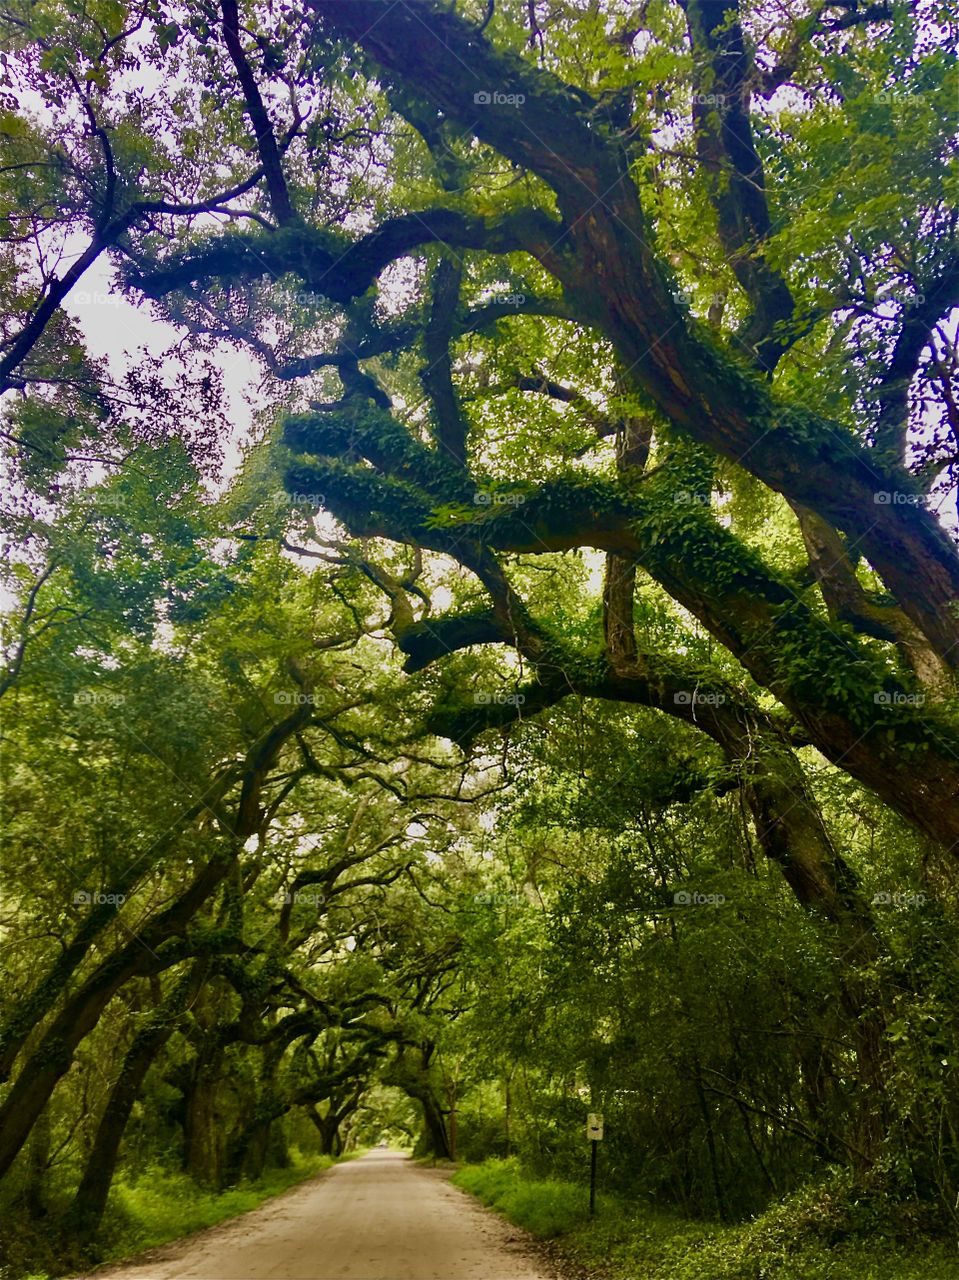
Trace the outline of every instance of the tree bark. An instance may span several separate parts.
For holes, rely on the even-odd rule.
[[[224,1048],[218,1042],[201,1053],[194,1065],[187,1088],[184,1111],[184,1136],[183,1169],[200,1185],[218,1189],[222,1186],[223,1147],[216,1101]]]
[[[40,1040],[0,1108],[0,1179],[7,1173],[59,1081],[71,1065],[76,1048],[93,1029],[113,996],[133,977],[155,975],[201,950],[241,944],[229,940],[230,930],[194,944],[170,941],[183,932],[237,863],[244,841],[257,831],[263,819],[260,799],[265,778],[287,740],[312,717],[312,707],[306,703],[274,726],[247,752],[235,816],[225,849],[215,854],[194,878],[190,885],[171,906],[146,923],[128,943],[100,964],[75,993],[69,997]]]
[[[917,504],[876,503],[876,493],[911,489],[912,479],[863,448],[842,427],[774,397],[761,379],[702,341],[688,325],[650,245],[646,220],[621,144],[602,130],[580,95],[554,77],[492,47],[468,20],[428,4],[412,2],[385,10],[377,0],[310,0],[310,6],[334,32],[354,41],[390,73],[413,85],[439,108],[507,158],[539,175],[555,192],[563,222],[550,230],[530,220],[523,245],[561,284],[580,321],[602,331],[660,410],[683,433],[750,471],[772,489],[811,508],[855,539],[907,614],[950,668],[959,667],[959,632],[954,605],[959,596],[959,556],[934,516]],[[492,106],[477,113],[474,95],[492,84],[520,97],[521,108]]]
[[[67,1238],[83,1241],[92,1239],[99,1230],[120,1152],[121,1143],[134,1105],[140,1094],[144,1080],[151,1066],[175,1030],[178,1018],[202,981],[206,966],[201,962],[178,983],[167,999],[151,1016],[148,1022],[134,1038],[105,1104],[91,1149],[78,1187],[66,1216]]]

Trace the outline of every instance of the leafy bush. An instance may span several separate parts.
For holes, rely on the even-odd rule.
[[[503,1213],[510,1221],[544,1239],[563,1237],[563,1248],[580,1263],[601,1267],[613,1280],[805,1280],[959,1280],[959,1257],[955,1242],[909,1243],[890,1213],[883,1222],[880,1206],[853,1198],[844,1178],[809,1187],[747,1223],[734,1226],[680,1218],[636,1201],[608,1196],[599,1197],[597,1219],[589,1221],[586,1186],[562,1181],[526,1179],[517,1160],[499,1160],[461,1169],[452,1181]]]

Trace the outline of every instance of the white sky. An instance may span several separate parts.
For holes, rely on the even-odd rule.
[[[157,357],[184,336],[184,331],[167,323],[146,300],[134,305],[114,288],[112,265],[104,254],[87,272],[65,301],[64,310],[78,321],[91,357],[107,359],[112,376],[120,383],[140,348]],[[239,351],[225,343],[218,343],[213,359],[223,373],[232,433],[224,448],[224,483],[234,474],[240,462],[243,443],[249,438],[253,423],[253,404],[263,401],[256,391],[263,372],[256,358],[248,351]]]
[[[160,355],[184,335],[184,331],[168,323],[145,299],[135,306],[114,287],[112,265],[104,254],[90,269],[65,301],[64,308],[79,323],[91,355],[107,359],[112,374],[119,382],[141,348],[153,355]],[[235,475],[241,461],[244,444],[249,440],[253,424],[254,407],[267,403],[258,390],[264,371],[252,353],[219,342],[213,359],[222,372],[227,397],[228,417],[234,426],[230,439],[224,443],[222,486]],[[947,527],[954,531],[956,523],[956,492],[953,488],[945,493],[931,495],[929,505]],[[959,324],[959,311],[949,317],[948,327]]]

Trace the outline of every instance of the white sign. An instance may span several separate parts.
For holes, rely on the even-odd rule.
[[[599,1113],[592,1113],[588,1114],[587,1133],[588,1140],[593,1141],[598,1141],[603,1139],[603,1115]]]

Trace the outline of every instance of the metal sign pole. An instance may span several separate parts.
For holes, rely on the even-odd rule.
[[[595,1216],[596,1182],[598,1143],[604,1137],[603,1118],[602,1114],[596,1113],[590,1113],[587,1122],[587,1136],[591,1146],[590,1171],[590,1188],[589,1211],[590,1217]]]

